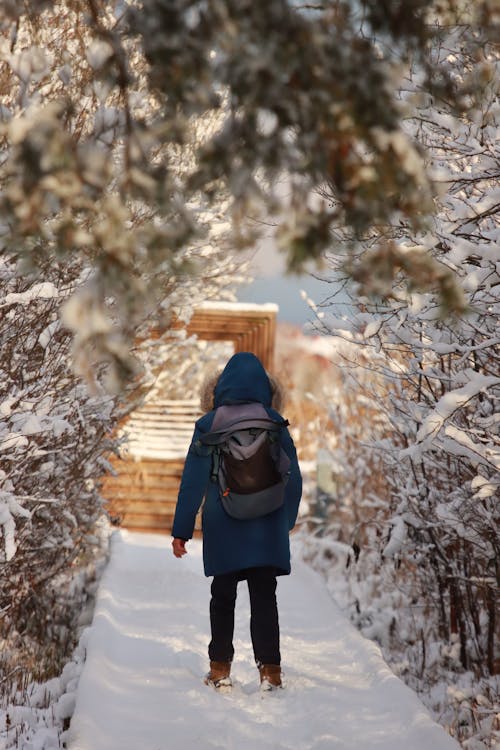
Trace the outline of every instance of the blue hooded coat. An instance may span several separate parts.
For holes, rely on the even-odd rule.
[[[217,406],[230,404],[257,402],[262,403],[272,418],[279,419],[280,415],[271,406],[273,396],[270,381],[259,359],[251,353],[236,353],[228,362],[217,382],[214,393],[214,409],[206,414],[197,421],[182,476],[172,531],[172,536],[189,540],[193,535],[196,515],[205,497],[202,514],[204,571],[207,576],[219,575],[252,567],[274,566],[278,575],[290,573],[289,531],[295,526],[302,489],[302,481],[294,445],[287,428],[281,430],[281,444],[291,461],[290,474],[286,487],[284,504],[277,510],[265,516],[250,520],[238,520],[229,516],[224,509],[220,500],[218,483],[211,481],[212,457],[210,451],[200,443],[200,436],[210,431]]]

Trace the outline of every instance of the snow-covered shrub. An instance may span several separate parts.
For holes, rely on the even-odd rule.
[[[121,9],[102,4],[60,1],[50,4],[7,5],[1,18],[0,85],[3,94],[0,109],[0,340],[2,351],[0,390],[0,543],[2,625],[15,647],[30,652],[32,643],[51,644],[55,662],[64,658],[63,642],[75,636],[61,621],[66,599],[61,582],[74,565],[80,566],[92,552],[94,523],[101,512],[98,482],[105,469],[106,436],[114,422],[115,400],[99,395],[105,378],[110,391],[134,375],[132,399],[119,408],[122,415],[147,390],[177,345],[171,339],[162,349],[150,345],[151,326],[167,337],[171,311],[187,320],[195,303],[212,297],[231,296],[235,266],[226,242],[226,206],[215,186],[206,200],[195,197],[185,203],[179,198],[178,181],[190,168],[195,150],[213,129],[217,117],[185,120],[182,137],[163,138],[157,130],[158,102],[146,87],[145,62],[137,46],[122,37],[121,83],[108,76],[113,52],[110,42]],[[42,672],[48,666],[36,658]]]
[[[438,719],[467,747],[487,748],[494,742],[494,708],[498,695],[494,676],[489,675],[486,647],[491,626],[488,620],[488,601],[476,595],[466,602],[472,608],[463,614],[465,621],[477,615],[484,630],[482,645],[469,641],[470,654],[467,669],[462,666],[460,634],[451,632],[451,622],[445,619],[446,633],[439,632],[442,611],[451,615],[446,589],[439,589],[425,556],[432,553],[431,543],[423,536],[429,527],[440,544],[452,538],[453,526],[446,527],[436,515],[427,517],[418,508],[412,516],[394,513],[411,481],[413,470],[401,456],[403,424],[407,440],[411,421],[406,399],[411,395],[408,382],[404,379],[405,389],[399,387],[398,373],[407,372],[408,354],[388,357],[382,351],[363,347],[356,353],[356,343],[331,345],[329,379],[316,395],[329,399],[317,404],[315,420],[309,422],[304,444],[316,454],[319,446],[329,455],[317,458],[329,463],[333,481],[327,486],[323,505],[318,505],[318,494],[309,492],[309,514],[300,532],[302,555],[313,567],[322,572],[333,595],[346,614],[365,636],[379,643],[389,664],[422,698]],[[475,577],[484,563],[480,550],[470,546],[462,549],[466,556],[449,557],[449,562],[464,576],[466,570]],[[446,482],[428,466],[423,484],[437,492]],[[421,547],[409,540],[408,523],[420,515]],[[303,357],[305,366],[315,383],[320,383],[316,371]],[[480,582],[473,578],[472,582],[462,581],[465,590],[479,587]],[[496,535],[495,523],[483,532],[487,539]],[[472,534],[475,523],[469,523]]]
[[[113,425],[114,402],[109,396],[90,393],[71,369],[71,336],[59,323],[59,308],[79,279],[79,267],[67,268],[54,261],[52,267],[41,269],[39,280],[20,279],[12,262],[0,260],[0,345],[2,352],[0,375],[0,607],[2,613],[0,636],[3,640],[2,665],[8,675],[10,659],[16,663],[19,678],[24,668],[40,675],[55,674],[74,643],[75,624],[80,614],[80,599],[86,596],[80,577],[87,566],[92,577],[91,558],[101,544],[95,524],[103,513],[99,492],[99,479],[106,467],[101,455],[109,446],[106,436]]]
[[[289,396],[286,411],[298,445],[301,460],[313,461],[316,468],[321,472],[324,465],[325,477],[317,477],[320,487],[328,496],[317,520],[323,525],[336,524],[338,539],[350,544],[365,544],[368,528],[378,506],[388,496],[388,487],[382,466],[382,457],[372,450],[372,441],[375,435],[381,440],[392,428],[381,405],[386,397],[387,386],[376,370],[377,353],[363,350],[351,342],[342,342],[339,338],[307,336],[289,334],[278,339],[278,373],[284,376]]]
[[[493,684],[498,668],[499,649],[496,604],[500,582],[499,485],[500,451],[498,408],[500,393],[498,334],[500,296],[498,180],[500,176],[498,74],[498,51],[485,44],[481,61],[469,55],[463,29],[448,29],[434,46],[435,59],[444,60],[455,78],[472,82],[482,75],[486,96],[466,114],[451,110],[444,101],[421,95],[418,70],[413,70],[401,98],[417,103],[417,115],[406,123],[426,151],[429,163],[441,188],[435,218],[420,232],[415,232],[403,221],[380,229],[394,246],[383,258],[372,251],[375,234],[356,246],[358,253],[373,259],[372,274],[362,280],[373,295],[358,299],[358,313],[346,321],[327,313],[318,323],[328,331],[372,351],[377,377],[387,381],[387,397],[379,404],[390,428],[382,440],[369,428],[367,436],[375,453],[383,459],[388,490],[376,516],[381,532],[377,553],[359,561],[359,581],[379,579],[380,585],[363,595],[359,615],[361,630],[386,646],[387,659],[449,723],[450,730],[465,743],[487,743],[494,696]],[[456,318],[444,317],[437,289],[451,273],[461,281],[464,313]],[[462,705],[453,719],[454,697],[438,690],[444,679],[457,685],[469,676],[472,685],[468,709]],[[425,293],[406,286],[394,260],[402,270],[408,263],[421,273]],[[380,297],[390,291],[376,265],[383,261],[395,268],[389,300]],[[430,273],[425,258],[430,251],[442,268],[441,282]],[[484,694],[484,710],[476,711],[475,696]],[[338,242],[348,238],[339,228]],[[373,402],[373,391],[362,389]],[[331,259],[338,270],[339,257]]]
[[[145,87],[144,60],[137,49],[130,49],[130,72],[137,86],[129,96],[107,78],[111,48],[104,38],[117,20],[110,6],[98,8],[99,24],[88,23],[89,2],[62,2],[19,10],[10,5],[0,25],[12,35],[0,43],[0,85],[3,95],[0,110],[0,342],[2,349],[0,392],[0,609],[3,615],[0,635],[8,638],[2,651],[7,675],[10,656],[36,675],[57,672],[76,636],[75,624],[85,587],[71,592],[73,570],[83,570],[95,551],[94,524],[102,512],[98,483],[107,466],[104,456],[112,444],[105,438],[117,417],[132,408],[156,380],[159,370],[173,371],[185,351],[168,332],[172,312],[187,321],[196,302],[215,297],[231,298],[236,268],[226,242],[226,204],[215,187],[209,198],[178,205],[177,181],[190,167],[194,151],[214,126],[214,118],[185,121],[182,149],[176,138],[163,140],[154,136],[158,104]],[[101,382],[112,392],[132,376],[133,382],[117,412],[114,399],[101,395]],[[158,347],[150,342],[151,327],[156,327]]]
[[[76,693],[81,673],[85,664],[87,639],[90,629],[84,629],[77,645],[60,674],[44,681],[29,680],[27,676],[12,692],[5,704],[0,706],[0,733],[2,737],[2,747],[6,750],[18,750],[24,748],[32,750],[53,749],[65,747],[65,734],[75,707]]]

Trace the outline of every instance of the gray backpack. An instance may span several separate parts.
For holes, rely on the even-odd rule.
[[[280,433],[288,424],[287,419],[278,421],[271,418],[262,404],[258,403],[226,405],[217,408],[210,433],[201,436],[201,443],[212,448],[212,480],[218,483],[223,507],[230,516],[239,520],[252,519],[269,514],[283,505],[286,484],[290,473],[290,460],[281,446]]]

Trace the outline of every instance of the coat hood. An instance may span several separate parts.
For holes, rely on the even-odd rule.
[[[209,412],[216,407],[215,400],[215,391],[223,370],[222,368],[208,373],[202,384],[200,394],[200,407],[203,413]],[[280,414],[285,404],[286,396],[283,384],[274,376],[267,372],[265,372],[269,381],[272,395],[271,400],[271,407]]]
[[[259,359],[253,354],[249,352],[239,352],[231,357],[218,379],[214,391],[214,408],[226,404],[258,402],[269,408],[272,404],[273,394],[269,378]]]

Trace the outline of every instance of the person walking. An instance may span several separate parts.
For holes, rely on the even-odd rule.
[[[253,353],[241,352],[232,356],[221,373],[207,382],[202,399],[202,408],[206,413],[197,421],[183,471],[172,529],[173,554],[180,559],[187,552],[186,544],[193,536],[196,516],[202,504],[203,558],[205,576],[213,578],[211,585],[210,615],[211,639],[208,648],[210,667],[204,682],[216,688],[231,687],[231,664],[234,656],[233,637],[237,586],[240,581],[247,581],[250,600],[250,631],[255,661],[259,671],[261,689],[266,690],[282,687],[279,621],[276,593],[277,576],[291,574],[289,535],[295,524],[302,492],[302,480],[294,444],[281,414],[281,390],[277,382],[267,374],[259,359]],[[222,493],[217,482],[212,480],[214,455],[213,447],[204,443],[211,430],[218,407],[260,403],[270,419],[283,425],[279,431],[279,445],[286,455],[289,466],[283,501],[277,509],[254,518],[234,518],[224,507]]]

